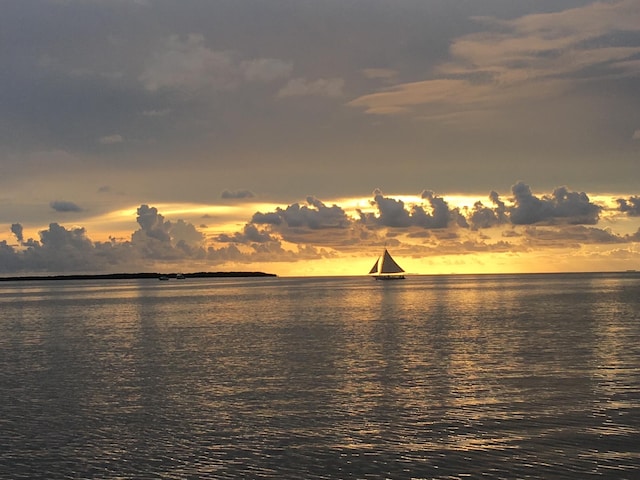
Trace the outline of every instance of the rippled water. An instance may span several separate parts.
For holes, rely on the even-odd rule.
[[[368,278],[191,279],[176,281],[76,281],[0,283],[0,478],[396,478],[577,478],[635,478],[640,467],[640,274],[555,275],[410,277],[399,282],[376,282]]]

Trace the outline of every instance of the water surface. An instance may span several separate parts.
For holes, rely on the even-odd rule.
[[[562,275],[442,276],[409,277],[404,281],[376,282],[368,278],[292,278],[21,282],[0,284],[0,478],[541,478],[633,478],[640,466],[640,274],[570,274]]]

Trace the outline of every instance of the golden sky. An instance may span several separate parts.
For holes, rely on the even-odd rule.
[[[250,195],[227,192],[227,197],[242,197],[242,201],[218,205],[178,204],[142,205],[85,218],[82,225],[65,226],[55,223],[42,230],[25,228],[20,224],[12,224],[12,238],[6,236],[3,260],[6,265],[23,265],[28,272],[37,271],[37,261],[59,266],[55,271],[196,271],[217,270],[264,271],[286,276],[324,275],[357,275],[367,273],[378,254],[387,247],[409,274],[547,272],[628,270],[638,265],[640,232],[637,198],[624,199],[611,195],[589,198],[586,194],[559,188],[550,194],[535,195],[528,186],[520,181],[504,199],[496,192],[484,199],[466,195],[439,196],[429,190],[417,195],[385,195],[377,190],[368,198],[343,198],[327,203],[310,196],[303,202],[281,205],[256,202]]]

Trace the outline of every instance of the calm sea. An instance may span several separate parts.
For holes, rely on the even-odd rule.
[[[636,479],[640,472],[640,273],[602,274],[466,276],[417,276],[394,282],[377,282],[369,278],[297,278],[72,281],[0,283],[0,479],[121,478],[195,479],[199,478],[392,479],[429,478]]]

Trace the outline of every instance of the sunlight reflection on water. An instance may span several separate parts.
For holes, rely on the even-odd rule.
[[[640,464],[640,277],[631,275],[415,276],[399,282],[373,282],[367,278],[191,279],[178,282],[137,281],[67,282],[3,285],[0,294],[0,394],[0,478],[126,477],[291,478],[479,478],[629,478]]]

